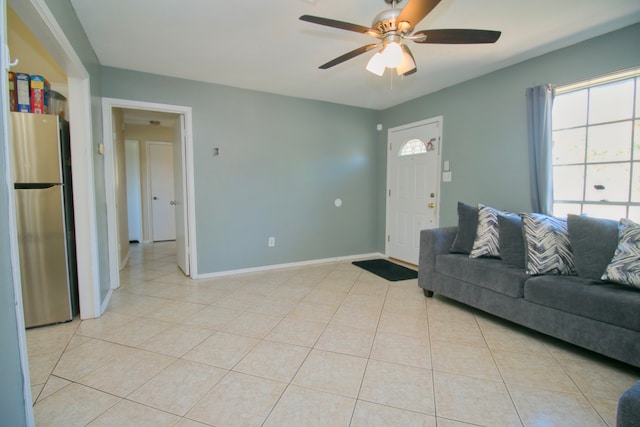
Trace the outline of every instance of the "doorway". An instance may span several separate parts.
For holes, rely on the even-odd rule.
[[[387,215],[385,251],[388,256],[410,264],[418,265],[420,230],[437,227],[439,221],[440,169],[442,130],[442,116],[430,119],[389,129],[388,135],[387,180]]]
[[[176,264],[187,276],[195,277],[196,265],[193,201],[193,181],[191,115],[191,108],[180,106],[115,99],[103,98],[104,142],[109,145],[113,144],[112,134],[114,119],[114,109],[136,110],[142,117],[146,113],[153,114],[168,114],[174,116],[173,132],[174,140],[167,145],[173,150],[172,157],[174,178],[171,183],[175,195],[167,200],[175,203],[171,207],[175,212],[173,239],[161,236],[163,240],[176,240],[177,255]],[[110,270],[115,280],[112,283],[112,288],[119,288],[118,235],[116,189],[112,184],[107,189],[107,205],[110,236],[109,244],[110,258]],[[142,182],[142,192],[143,228],[144,241],[159,240],[153,236],[151,210],[153,203],[150,196],[150,184]],[[113,147],[105,147],[105,166],[106,182],[111,183],[117,170]],[[150,144],[140,141],[140,154],[146,158],[149,153],[146,148]],[[145,182],[150,175],[143,161],[140,174]]]

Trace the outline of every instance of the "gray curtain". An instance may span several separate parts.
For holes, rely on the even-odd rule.
[[[530,172],[530,179],[532,211],[549,215],[552,213],[553,202],[552,161],[552,134],[551,125],[553,94],[553,85],[547,84],[526,89],[528,136]]]

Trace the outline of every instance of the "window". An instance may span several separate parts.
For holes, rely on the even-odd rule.
[[[422,154],[427,152],[427,148],[424,142],[419,139],[411,139],[404,144],[399,153],[399,157],[405,156],[409,156],[417,154]]]
[[[640,222],[640,68],[600,79],[556,89],[552,113],[553,148],[553,186],[554,196],[553,213],[557,216],[565,216],[570,213],[615,219],[626,217]]]

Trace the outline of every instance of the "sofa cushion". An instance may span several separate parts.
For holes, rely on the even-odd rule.
[[[500,257],[499,236],[498,215],[500,211],[484,205],[478,204],[478,224],[472,250],[470,253],[470,258],[489,257]]]
[[[567,220],[570,241],[576,270],[579,276],[593,280],[600,280],[605,270],[612,259],[618,243],[618,221],[608,219],[596,218],[585,216],[569,214]]]
[[[458,229],[453,243],[449,252],[456,253],[469,254],[472,250],[478,223],[478,208],[458,201],[457,207],[458,217]]]
[[[520,216],[515,214],[510,214],[502,213],[498,215],[500,248],[500,256],[503,262],[518,268],[525,269],[525,256],[524,241],[522,229],[522,222]]]
[[[548,274],[570,275],[575,274],[575,269],[566,220],[537,213],[522,213],[523,233],[525,242],[526,266],[526,272],[531,275]]]
[[[622,285],[597,282],[577,276],[535,276],[526,281],[524,288],[524,297],[527,301],[570,313],[640,332],[640,292],[632,288]]]
[[[612,260],[606,269],[602,279],[635,287],[640,289],[640,226],[629,219],[620,219],[619,230],[619,241]]]
[[[460,280],[476,285],[516,298],[521,298],[524,293],[523,288],[525,280],[528,278],[524,271],[503,263],[499,259],[485,258],[470,258],[461,254],[444,254],[438,256],[436,260],[436,272]]]

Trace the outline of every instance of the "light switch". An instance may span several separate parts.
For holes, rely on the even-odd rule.
[[[444,163],[444,171],[446,172],[450,171],[450,164],[448,160],[445,160]]]
[[[452,172],[450,171],[446,171],[448,172],[443,172],[443,182],[451,182],[452,180]]]

